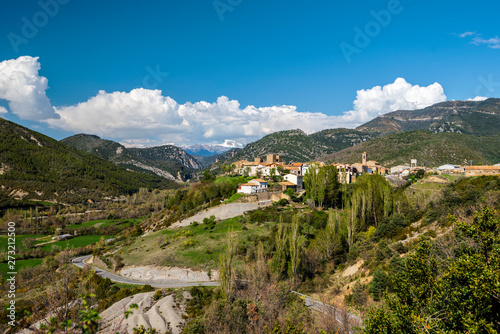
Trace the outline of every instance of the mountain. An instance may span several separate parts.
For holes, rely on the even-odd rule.
[[[471,161],[475,164],[494,164],[500,162],[500,134],[485,136],[478,136],[455,133],[435,133],[420,130],[407,132],[389,134],[325,156],[321,159],[330,162],[337,162],[350,163],[361,162],[361,154],[366,151],[368,155],[368,159],[377,161],[387,167],[403,164],[410,165],[410,159],[417,159],[418,165],[424,165],[428,167],[433,167],[449,163],[460,165],[467,164]]]
[[[450,101],[436,104],[426,108],[412,111],[404,110],[397,111],[382,115],[358,127],[357,130],[367,132],[393,133],[417,130],[426,130],[435,133],[450,132],[479,135],[492,135],[500,133],[500,99],[491,98],[484,101]]]
[[[304,162],[314,160],[322,156],[362,143],[378,136],[378,133],[366,133],[354,130],[344,129],[337,129],[325,130],[309,135],[302,131],[303,130],[291,130],[275,132],[247,145],[241,149],[233,149],[218,156],[218,160],[222,162],[231,162],[244,159],[252,160],[256,157],[263,157],[267,154],[279,154],[284,162]]]
[[[243,148],[244,145],[233,140],[225,140],[224,144],[212,145],[199,144],[188,146],[181,146],[188,154],[195,156],[200,156],[204,157],[217,155],[225,152],[231,149],[236,148]]]
[[[157,176],[143,174],[125,170],[99,157],[79,150],[41,134],[4,119],[0,119],[0,199],[11,198],[27,198],[39,200],[52,200],[60,202],[79,202],[89,198],[101,198],[105,196],[114,196],[136,192],[140,187],[153,188],[169,188],[178,187],[175,183]],[[113,148],[108,148],[109,153]]]
[[[195,158],[186,153],[185,151],[178,147],[170,145],[148,148],[127,148],[120,144],[110,140],[106,140],[94,135],[78,134],[61,140],[61,142],[86,152],[94,154],[109,161],[131,170],[157,175],[171,180],[180,179],[185,180],[190,178],[196,169],[202,168],[201,163]]]

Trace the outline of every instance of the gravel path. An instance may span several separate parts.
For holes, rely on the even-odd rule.
[[[223,220],[235,217],[243,214],[248,211],[256,210],[258,207],[258,203],[228,203],[230,204],[225,204],[215,207],[210,208],[200,212],[193,216],[176,223],[172,224],[169,228],[185,227],[191,224],[192,222],[197,221],[198,223],[202,223],[204,218],[208,218],[213,215],[215,216],[216,220]]]

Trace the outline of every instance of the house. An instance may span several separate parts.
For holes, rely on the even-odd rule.
[[[262,192],[264,192],[268,190],[268,185],[267,181],[260,179],[255,179],[253,180],[252,180],[247,183],[241,184],[237,191],[238,193],[251,194]]]
[[[291,174],[288,174],[283,177],[286,181],[296,185],[296,190],[302,190],[303,188],[303,176],[290,173]]]
[[[280,182],[279,184],[281,185],[282,189],[282,191],[284,191],[288,189],[293,189],[295,192],[297,189],[297,185],[289,181],[284,181],[286,182]]]
[[[367,173],[368,173],[368,166],[364,164],[360,163],[355,163],[351,165],[353,169],[354,172],[358,174]]]
[[[338,171],[338,179],[340,183],[345,184],[349,184],[355,182],[355,173],[352,171],[354,170],[352,166],[341,164],[337,164],[335,165]]]
[[[237,191],[237,193],[249,194],[253,194],[258,192],[258,185],[254,183],[243,183],[245,184],[241,184]]]
[[[254,184],[258,186],[257,191],[258,192],[263,192],[268,190],[268,185],[267,181],[260,179],[254,179],[248,182],[249,183]]]
[[[410,166],[402,165],[397,165],[399,166],[391,167],[390,169],[390,173],[393,174],[398,174],[405,170],[410,170],[411,168]]]
[[[357,174],[368,173],[372,174],[376,173],[381,174],[387,174],[388,170],[388,169],[384,167],[379,163],[376,161],[370,160],[372,161],[367,161],[367,153],[363,151],[362,156],[362,161],[363,162],[359,163],[352,164],[352,166],[356,171]]]
[[[468,177],[474,176],[493,175],[500,175],[500,166],[466,166],[465,169],[465,176]]]
[[[464,167],[462,167],[450,164],[447,164],[437,167],[438,173],[443,174],[458,173],[462,173],[465,171]]]

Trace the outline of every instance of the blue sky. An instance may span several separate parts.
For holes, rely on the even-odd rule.
[[[500,4],[490,1],[447,1],[405,0],[340,2],[336,1],[185,0],[181,1],[3,0],[0,15],[0,62],[4,61],[3,77],[12,76],[13,68],[27,73],[25,85],[35,86],[39,93],[36,97],[28,97],[17,105],[12,103],[24,90],[22,84],[14,91],[12,81],[0,81],[0,116],[60,139],[77,132],[90,132],[131,145],[214,143],[229,139],[248,142],[275,130],[300,127],[307,132],[339,126],[353,127],[380,114],[399,108],[417,108],[447,99],[463,100],[477,97],[500,97],[500,48],[498,16]],[[30,116],[30,110],[49,108],[44,93],[51,107],[41,116]],[[355,52],[346,57],[341,45],[356,48]],[[14,62],[23,56],[33,57],[20,64]],[[356,31],[369,36],[363,40]],[[31,99],[35,101],[29,106],[24,102]]]

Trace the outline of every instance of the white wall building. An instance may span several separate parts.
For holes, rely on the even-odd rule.
[[[284,178],[285,180],[290,182],[296,185],[297,186],[297,190],[299,190],[303,189],[303,177],[302,175],[288,174],[284,176]]]

